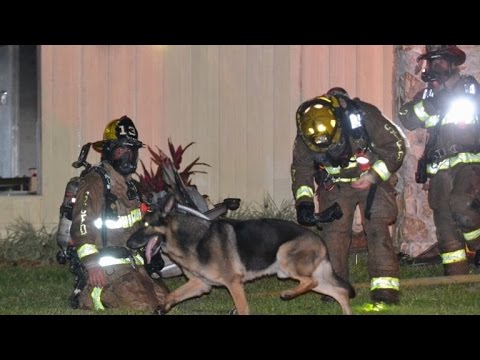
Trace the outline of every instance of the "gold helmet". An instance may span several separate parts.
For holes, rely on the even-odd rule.
[[[331,145],[338,144],[341,138],[341,128],[340,121],[336,114],[336,110],[339,106],[337,99],[333,96],[329,98],[321,96],[306,101],[300,105],[296,113],[297,128],[308,148],[316,152],[326,152]]]
[[[93,147],[96,151],[101,152],[103,151],[104,144],[120,141],[124,142],[127,145],[137,147],[142,147],[143,143],[138,140],[138,133],[136,128],[132,120],[125,115],[120,118],[110,121],[105,128],[103,136],[103,140],[99,141],[93,143]]]

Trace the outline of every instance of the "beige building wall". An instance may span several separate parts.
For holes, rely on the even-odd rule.
[[[262,203],[268,193],[278,205],[284,200],[291,200],[290,179],[291,150],[295,133],[295,111],[302,101],[323,93],[333,86],[345,87],[350,94],[377,105],[391,119],[392,111],[393,46],[389,45],[289,45],[165,45],[124,46],[120,45],[46,45],[41,47],[41,109],[42,139],[41,194],[33,196],[0,196],[0,233],[17,218],[21,217],[37,226],[45,225],[49,230],[58,224],[58,212],[66,182],[80,172],[70,167],[84,142],[99,140],[108,121],[126,114],[133,119],[139,131],[140,139],[153,148],[157,146],[167,152],[168,137],[177,146],[196,142],[185,154],[183,164],[187,164],[197,157],[211,165],[206,174],[196,174],[193,179],[200,191],[217,201],[229,196],[240,197],[244,203]],[[148,151],[144,148],[141,158],[148,167],[150,163]],[[100,157],[92,151],[88,160],[95,163]]]

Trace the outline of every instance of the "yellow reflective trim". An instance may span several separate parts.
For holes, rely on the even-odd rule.
[[[350,158],[350,161],[347,167],[343,168],[339,167],[341,166],[335,167],[329,166],[325,166],[325,169],[329,174],[334,175],[338,174],[342,171],[341,170],[349,169],[357,167],[356,157],[355,156]]]
[[[336,97],[334,95],[331,99],[331,104],[332,102],[333,107],[337,108],[341,106],[340,105]],[[330,99],[324,97],[320,97],[325,100],[330,101]]]
[[[391,173],[389,172],[387,167],[384,161],[380,160],[377,160],[372,166],[372,168],[380,177],[383,181],[385,181],[389,179],[391,175]]]
[[[339,167],[326,166],[325,169],[328,173],[332,175],[339,174],[341,170],[341,168]]]
[[[385,311],[391,309],[391,306],[388,305],[383,302],[377,302],[373,303],[367,303],[362,306],[355,306],[354,309],[360,312],[378,312]]]
[[[81,259],[86,256],[96,253],[98,253],[98,250],[95,244],[91,244],[85,243],[87,244],[83,244],[79,249],[78,247],[77,252],[79,259]]]
[[[105,309],[101,301],[101,298],[102,288],[96,287],[94,287],[91,293],[91,296],[95,311],[96,310],[105,310]]]
[[[465,125],[470,125],[474,123],[477,119],[477,117],[473,116],[468,119],[459,120],[454,114],[447,114],[442,120],[441,126],[449,125],[451,124],[456,125],[460,124]],[[425,122],[425,127],[428,128],[436,126],[439,121],[440,121],[440,117],[437,115],[433,115],[428,118]]]
[[[427,173],[432,175],[436,174],[439,170],[445,170],[453,167],[461,163],[480,163],[480,153],[461,153],[443,160],[438,164],[427,164]]]
[[[371,279],[371,290],[380,289],[388,289],[399,290],[399,280],[398,278],[390,277],[377,277]]]
[[[137,221],[141,220],[142,217],[141,210],[137,208],[132,210],[128,215],[118,217],[117,220],[107,219],[105,222],[105,226],[109,229],[131,228]],[[103,219],[99,218],[94,221],[94,226],[99,230],[102,226],[102,220]]]
[[[464,239],[468,241],[475,240],[479,237],[480,237],[480,228],[473,231],[467,233],[463,233],[463,235]]]
[[[425,122],[430,116],[425,110],[423,102],[423,100],[413,106],[413,109],[416,115],[420,121]]]
[[[466,254],[465,249],[461,249],[456,251],[440,254],[442,258],[442,263],[445,264],[449,264],[458,262],[466,260]]]
[[[440,117],[437,115],[432,115],[434,116],[430,116],[425,122],[425,127],[428,128],[432,127],[438,125],[436,124],[440,121]],[[442,124],[443,126],[443,123]]]
[[[360,177],[348,178],[335,178],[334,176],[333,180],[335,183],[338,182],[342,182],[349,183],[357,181],[359,178]]]
[[[99,259],[98,264],[102,267],[104,267],[114,265],[127,264],[131,264],[132,262],[130,258],[116,258],[109,256],[104,256]],[[144,261],[142,257],[138,254],[137,253],[134,257],[133,255],[134,263],[136,265],[144,265]]]
[[[328,173],[332,175],[336,175],[340,173],[341,169],[340,167],[336,167],[326,166],[325,169],[327,172]]]
[[[423,100],[413,106],[413,109],[415,113],[419,120],[425,123],[425,127],[427,128],[432,127],[436,125],[440,119],[438,115],[430,115],[426,112],[424,107]]]
[[[137,254],[133,256],[136,265],[144,265],[144,260],[142,256],[138,254]]]
[[[302,197],[314,198],[314,192],[312,188],[304,185],[305,186],[302,186],[297,189],[295,199],[297,200]]]

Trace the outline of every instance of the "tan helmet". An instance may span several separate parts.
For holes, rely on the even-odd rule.
[[[426,45],[425,53],[419,56],[417,60],[425,60],[429,61],[433,60],[437,58],[442,58],[452,61],[453,65],[458,66],[464,63],[466,59],[466,53],[460,49],[455,45]]]

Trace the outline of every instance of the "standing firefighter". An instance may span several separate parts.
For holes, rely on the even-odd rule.
[[[102,153],[101,163],[94,167],[81,179],[73,212],[71,236],[79,258],[87,273],[87,285],[79,295],[79,306],[83,309],[103,310],[105,308],[119,308],[153,311],[162,306],[168,290],[160,280],[153,280],[147,273],[143,266],[143,258],[126,247],[126,243],[132,233],[137,230],[142,216],[140,195],[131,177],[136,170],[138,159],[138,151],[144,144],[138,140],[137,131],[131,119],[125,116],[110,122],[105,129],[102,141],[94,143],[94,148]]]
[[[396,126],[382,115],[378,108],[356,98],[351,100],[344,89],[334,87],[325,95],[316,97],[301,104],[296,112],[297,132],[293,150],[293,160],[291,168],[292,188],[296,203],[297,220],[301,225],[310,226],[314,225],[314,178],[317,185],[317,195],[321,211],[336,202],[340,205],[344,215],[340,220],[323,225],[322,235],[326,243],[333,268],[338,275],[348,281],[348,257],[352,236],[352,226],[355,208],[358,204],[365,215],[364,226],[368,241],[368,269],[371,280],[371,296],[375,306],[380,303],[395,304],[399,302],[399,264],[388,226],[396,222],[397,212],[395,189],[389,180],[393,174],[402,164],[406,148],[404,137]]]
[[[466,247],[472,251],[480,249],[480,127],[478,114],[480,103],[479,84],[474,77],[459,74],[459,66],[465,62],[466,54],[455,45],[427,45],[425,54],[421,55],[417,60],[427,62],[421,77],[428,85],[425,89],[416,94],[413,100],[403,105],[399,113],[402,124],[409,130],[420,128],[427,128],[427,139],[423,156],[419,160],[416,176],[417,183],[425,183],[430,177],[428,199],[436,228],[437,238],[445,275],[456,275],[467,274],[469,270],[466,254]],[[477,266],[480,259],[476,256]]]

